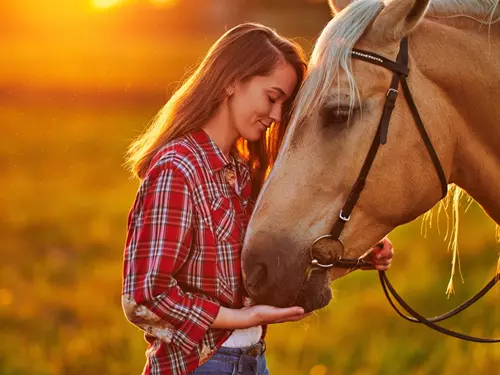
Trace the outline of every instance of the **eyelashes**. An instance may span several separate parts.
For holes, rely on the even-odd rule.
[[[269,96],[267,96],[270,103],[275,104],[276,102],[277,101]]]
[[[329,122],[334,125],[343,124],[347,123],[349,119],[350,115],[350,110],[348,109],[338,108],[340,109],[334,110],[332,111],[329,116]]]
[[[336,127],[346,125],[357,110],[357,108],[351,108],[343,106],[327,106],[322,109],[321,114],[323,119],[323,123],[325,127],[335,126]]]

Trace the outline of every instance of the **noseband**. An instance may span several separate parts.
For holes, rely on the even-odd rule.
[[[392,80],[386,95],[386,99],[378,128],[358,177],[330,233],[319,237],[314,241],[310,249],[311,265],[317,267],[325,269],[336,268],[345,268],[350,270],[361,269],[373,269],[374,265],[367,255],[356,259],[344,257],[344,245],[340,237],[346,224],[350,219],[352,212],[365,186],[366,180],[380,146],[386,144],[389,124],[399,91],[398,90],[400,84],[418,130],[430,157],[441,185],[441,199],[447,195],[447,180],[440,161],[425,128],[411,94],[406,78],[409,74],[408,63],[408,41],[406,37],[401,41],[399,53],[395,62],[374,53],[356,49],[352,50],[351,57],[389,69],[393,72]],[[469,341],[489,343],[500,342],[500,339],[477,338],[449,330],[434,323],[444,320],[461,312],[484,295],[490,289],[499,281],[500,275],[495,276],[480,292],[464,303],[448,313],[432,318],[426,318],[419,314],[406,304],[402,298],[396,292],[383,271],[379,271],[379,277],[385,294],[391,305],[399,315],[412,322],[424,324],[431,328],[448,335]],[[339,244],[341,248],[341,253],[334,256],[325,263],[321,263],[313,254],[313,250],[323,240],[330,240]],[[390,293],[411,316],[409,317],[400,312],[392,300]]]

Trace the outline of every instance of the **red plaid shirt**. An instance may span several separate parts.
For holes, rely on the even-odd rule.
[[[129,215],[128,230],[124,259],[122,301],[125,314],[131,322],[145,331],[145,337],[149,344],[144,374],[185,374],[193,370],[210,358],[230,335],[232,331],[210,328],[218,313],[220,307],[241,308],[243,299],[240,263],[240,256],[242,241],[252,208],[250,201],[251,186],[249,168],[245,163],[227,158],[204,131],[200,130],[166,144],[156,155],[146,176],[142,182]]]

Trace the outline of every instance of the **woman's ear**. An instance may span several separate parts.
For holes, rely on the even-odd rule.
[[[235,88],[235,84],[232,84],[225,88],[227,89],[225,90],[228,97],[232,96],[234,94]]]

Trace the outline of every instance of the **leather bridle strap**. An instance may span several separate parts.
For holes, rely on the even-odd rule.
[[[442,198],[446,197],[447,191],[447,180],[438,156],[426,131],[407,84],[406,77],[409,73],[408,64],[408,42],[407,38],[403,38],[400,45],[400,49],[396,61],[394,62],[382,56],[373,53],[355,49],[352,52],[352,57],[378,65],[393,71],[393,74],[390,87],[387,92],[387,96],[377,131],[371,145],[357,179],[330,233],[332,239],[339,240],[346,223],[350,220],[351,214],[360,197],[365,185],[368,175],[380,146],[386,144],[390,120],[396,101],[400,81],[405,96],[416,124],[425,146],[429,154],[441,184]]]
[[[437,154],[426,131],[412,96],[405,77],[401,77],[400,79],[403,92],[418,129],[434,165],[437,174],[440,180],[442,189],[442,199],[447,195],[447,180]]]
[[[404,60],[404,50],[400,49],[396,62],[393,62],[381,56],[364,52],[357,50],[353,50],[352,56],[359,59],[382,66],[393,71],[392,81],[387,93],[386,99],[378,128],[357,179],[330,233],[333,239],[339,239],[345,225],[349,220],[352,212],[364,188],[367,177],[374,161],[380,145],[384,145],[387,141],[388,128],[392,113],[396,102],[400,78],[402,74],[408,74],[408,68],[402,64]]]
[[[367,52],[362,50],[356,49],[352,49],[352,57],[377,65],[381,66],[401,75],[408,76],[409,72],[407,61],[408,61],[407,57],[401,54],[401,47],[399,54],[395,62],[384,57],[371,52]],[[406,43],[404,38],[401,44]]]
[[[447,195],[447,180],[438,156],[427,133],[411,94],[406,79],[409,73],[408,66],[408,41],[405,37],[401,42],[400,49],[396,62],[387,59],[374,53],[353,49],[352,57],[387,68],[393,72],[393,76],[377,131],[357,179],[330,233],[320,237],[313,243],[311,250],[318,241],[327,238],[337,241],[344,247],[340,237],[345,225],[349,220],[352,212],[364,188],[368,174],[374,162],[379,146],[386,144],[390,119],[397,99],[398,87],[400,83],[419,132],[431,159],[441,184],[442,198]],[[401,317],[415,323],[421,323],[441,333],[468,341],[487,343],[498,343],[500,339],[479,338],[459,333],[440,326],[434,323],[444,320],[461,312],[485,295],[500,279],[500,274],[496,275],[480,292],[456,308],[445,314],[431,318],[425,318],[414,310],[400,297],[391,284],[384,271],[379,271],[379,278],[385,294],[391,305]],[[367,268],[373,265],[368,256],[357,259],[344,258],[343,254],[330,260],[328,264],[322,264],[311,254],[312,259],[311,264],[325,269],[334,267],[354,269],[361,268]],[[407,316],[400,312],[390,295],[412,316]]]
[[[488,338],[480,338],[460,333],[435,324],[437,322],[442,321],[451,317],[466,309],[486,294],[500,279],[500,274],[499,274],[492,278],[488,284],[478,293],[454,309],[444,314],[431,318],[427,318],[421,315],[408,305],[396,291],[388,279],[384,271],[379,271],[379,278],[385,294],[391,305],[398,314],[405,319],[411,322],[424,324],[430,328],[444,334],[467,341],[482,343],[499,343],[500,339]],[[396,300],[411,316],[404,315],[397,307],[391,297],[391,294]]]

